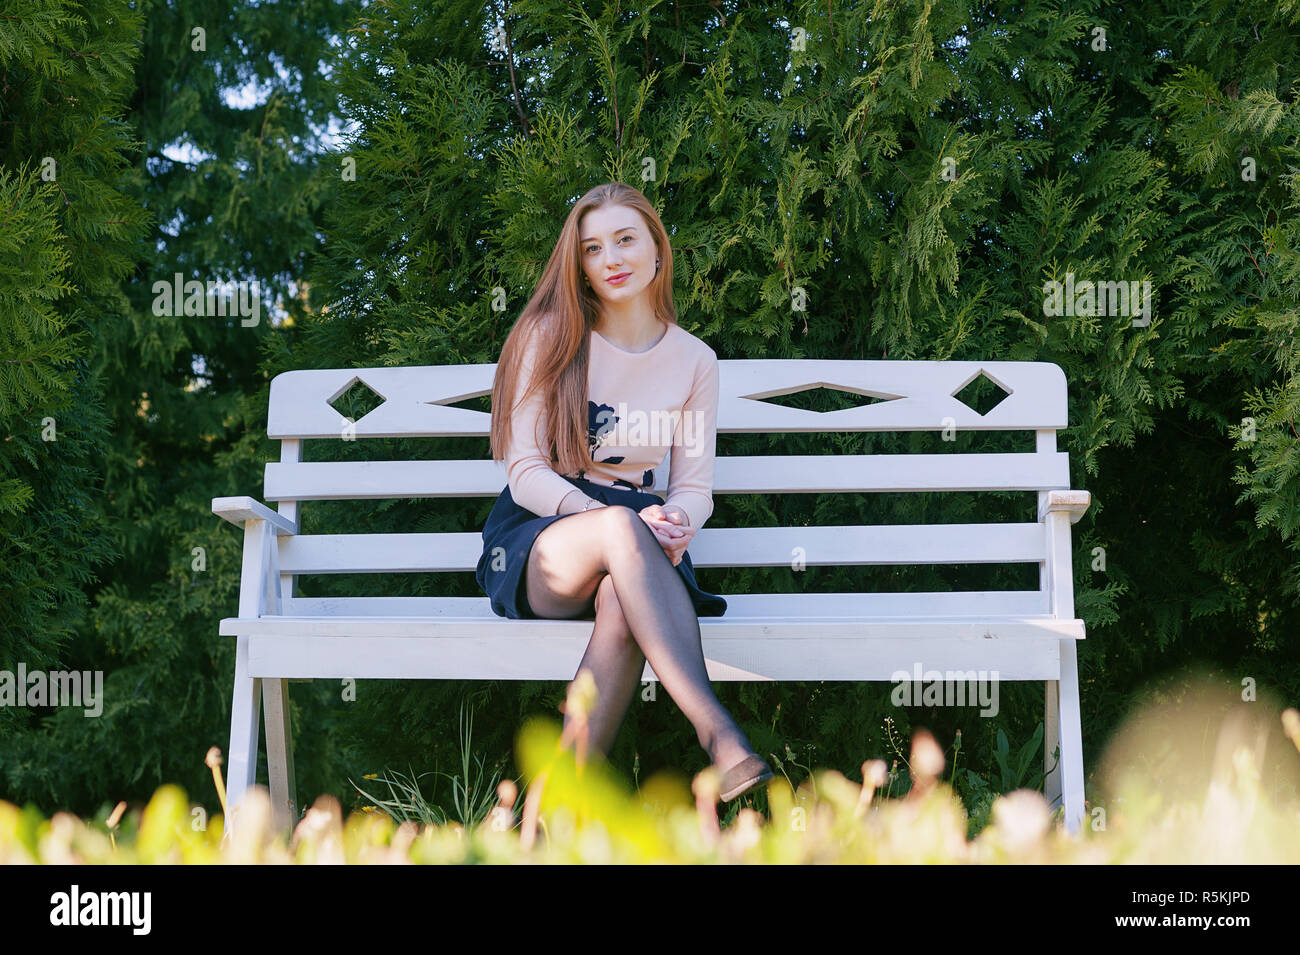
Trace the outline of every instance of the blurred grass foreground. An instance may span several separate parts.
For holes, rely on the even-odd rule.
[[[354,812],[344,821],[337,798],[322,795],[289,833],[274,830],[269,797],[261,786],[249,792],[236,829],[226,839],[222,815],[206,821],[177,786],[162,785],[143,809],[124,814],[125,803],[104,820],[89,822],[60,811],[47,820],[39,811],[0,801],[0,864],[771,863],[1090,863],[1297,863],[1300,854],[1300,713],[1261,702],[1242,703],[1202,690],[1176,703],[1153,699],[1117,733],[1101,762],[1080,835],[1071,837],[1040,792],[1021,788],[996,798],[988,824],[971,840],[963,804],[943,777],[944,755],[925,731],[914,734],[909,765],[911,787],[902,798],[882,798],[887,769],[880,759],[863,763],[861,785],[835,770],[815,770],[795,788],[780,775],[766,787],[767,815],[742,807],[726,827],[718,822],[715,771],[703,770],[689,784],[660,773],[631,793],[602,760],[586,760],[579,717],[573,739],[563,739],[554,720],[533,719],[518,736],[518,755],[527,783],[522,794],[508,778],[496,786],[496,801],[472,824],[399,822],[386,812]],[[575,680],[565,705],[582,708],[586,686]],[[211,763],[224,804],[217,761]]]

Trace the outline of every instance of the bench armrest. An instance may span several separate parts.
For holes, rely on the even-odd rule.
[[[297,525],[270,508],[250,497],[242,496],[216,498],[212,499],[212,512],[242,529],[247,521],[256,520],[266,520],[278,536],[292,536],[297,534]]]
[[[1070,524],[1077,523],[1091,504],[1091,495],[1089,491],[1071,490],[1053,490],[1048,492],[1046,497],[1040,506],[1038,518],[1041,523],[1053,511],[1068,511]]]

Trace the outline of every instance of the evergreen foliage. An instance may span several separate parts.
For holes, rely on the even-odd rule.
[[[121,117],[132,88],[139,14],[112,0],[78,3],[38,0],[0,18],[0,158],[0,468],[0,667],[12,670],[20,660],[31,670],[54,668],[75,637],[90,630],[87,593],[98,569],[120,554],[105,500],[103,466],[111,423],[103,405],[98,340],[107,324],[128,322],[129,306],[121,285],[134,266],[134,242],[142,235],[147,214],[134,194],[138,182],[127,158],[135,143]],[[0,750],[10,750],[10,738],[37,723],[34,712],[6,705],[0,708]]]

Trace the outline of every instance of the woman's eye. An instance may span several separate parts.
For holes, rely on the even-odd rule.
[[[589,255],[593,250],[599,247],[596,245],[587,246],[585,250]],[[617,241],[622,241],[624,238],[630,241],[634,241],[634,237],[630,236],[623,236]]]

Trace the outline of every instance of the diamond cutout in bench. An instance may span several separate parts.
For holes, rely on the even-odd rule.
[[[982,416],[987,415],[1011,394],[981,370],[973,380],[953,394],[952,396]]]
[[[342,392],[328,403],[333,409],[346,418],[350,418],[354,422],[358,422],[366,415],[384,403],[386,399],[372,389],[358,377],[355,377]]]
[[[748,395],[740,396],[747,398],[801,410],[823,413],[867,406],[877,403],[897,400],[903,396],[892,395],[884,396],[860,393],[825,383],[816,383],[785,394],[768,396]]]
[[[466,410],[481,412],[491,414],[491,396],[489,391],[482,394],[451,400],[440,400],[424,402],[426,404],[434,404]]]

